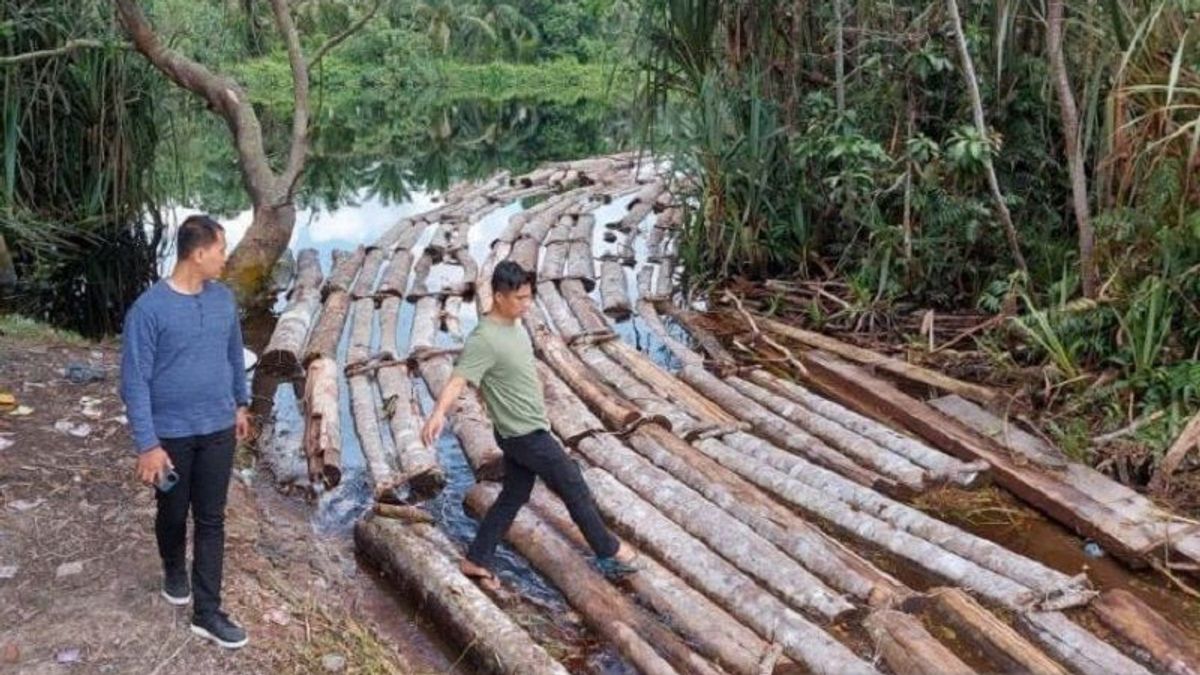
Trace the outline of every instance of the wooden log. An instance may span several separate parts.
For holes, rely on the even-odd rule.
[[[895,610],[881,609],[874,612],[864,620],[864,625],[889,668],[897,675],[923,675],[927,673],[935,673],[939,675],[963,675],[975,672],[948,649],[932,637],[917,618]]]
[[[853,605],[807,570],[757,534],[749,527],[609,436],[586,437],[577,443],[578,452],[591,464],[603,469],[652,504],[693,536],[796,609],[809,612],[828,621],[835,621],[855,611]]]
[[[373,247],[367,250],[352,291],[352,296],[355,300],[373,295],[377,278],[385,260],[386,252],[382,249]]]
[[[443,551],[452,545],[433,526],[416,524],[409,525],[386,519],[373,518],[359,521],[355,527],[355,542],[358,549],[377,564],[390,576],[400,581],[422,610],[429,615],[453,643],[465,648],[468,656],[482,671],[498,675],[524,675],[530,673],[568,675],[568,671],[532,640],[530,636],[470,580],[466,578]]]
[[[446,477],[437,459],[435,449],[426,447],[420,440],[421,419],[413,392],[407,366],[402,363],[376,371],[383,402],[383,406],[396,455],[395,460],[399,473],[397,484],[407,483],[415,499],[428,499],[437,495],[446,484]]]
[[[560,379],[548,365],[541,361],[537,361],[537,369],[543,385],[544,397],[547,409],[560,411],[556,416],[557,423],[553,429],[565,445],[572,445],[584,437],[604,432],[604,426],[571,391],[567,385]]]
[[[884,425],[826,398],[816,395],[794,382],[781,378],[761,369],[755,369],[748,373],[748,379],[807,408],[818,415],[834,422],[851,432],[858,435],[907,458],[938,476],[962,486],[973,486],[987,466],[985,462],[965,462],[935,449],[909,436],[899,433]]]
[[[602,333],[610,330],[607,321],[602,314],[598,311],[586,285],[581,279],[563,279],[558,285],[563,296],[585,332],[595,334]]]
[[[373,298],[368,297],[355,300],[352,305],[352,318],[350,324],[350,333],[346,356],[346,362],[347,366],[359,365],[367,362],[370,357],[371,351],[370,345],[375,311],[375,303]]]
[[[441,316],[441,321],[443,330],[461,344],[464,338],[461,322],[461,315],[463,303],[463,297],[460,295],[450,295],[445,299]]]
[[[812,444],[822,443],[848,457],[853,461],[897,482],[917,493],[923,490],[927,476],[926,471],[906,458],[893,453],[889,449],[849,432],[843,427],[813,413],[805,408],[759,386],[738,377],[729,377],[722,380],[738,391],[799,428],[801,432],[795,439],[801,443]]]
[[[304,451],[309,465],[309,480],[312,485],[323,484],[327,489],[331,489],[341,482],[341,436],[337,363],[332,358],[319,356],[307,365],[304,399],[305,421]]]
[[[1068,666],[1071,671],[1084,675],[1148,675],[1149,671],[1071,620],[1062,612],[1027,612],[1017,616],[1017,627],[1039,644],[1055,659]]]
[[[783,646],[783,653],[815,673],[868,673],[874,670],[832,637],[757,584],[753,580],[685,531],[602,469],[592,468],[583,472],[603,514],[622,533],[694,587],[707,595],[764,638]]]
[[[259,362],[263,371],[280,375],[291,376],[302,374],[301,353],[321,303],[321,285],[323,278],[316,249],[303,249],[298,255],[296,280],[288,295],[288,304],[278,319],[276,326]]]
[[[472,256],[470,251],[465,244],[461,247],[453,251],[453,258],[463,270],[462,274],[462,278],[469,283],[473,284],[479,273],[479,267]]]
[[[365,247],[359,246],[352,252],[337,250],[333,251],[331,271],[322,290],[323,300],[331,294],[338,291],[348,293],[365,259],[366,253]]]
[[[704,358],[670,334],[658,313],[653,303],[640,299],[636,304],[636,309],[643,322],[680,362],[686,366],[690,365],[704,367]],[[642,275],[639,271],[639,287],[642,281]],[[648,293],[639,291],[644,296]]]
[[[412,244],[419,235],[419,231],[414,234],[414,230],[424,229],[415,218],[402,218],[375,241],[374,245],[387,253],[394,253],[400,250],[411,248]],[[408,245],[401,245],[402,241]]]
[[[626,400],[641,410],[646,415],[667,420],[671,429],[683,436],[688,437],[712,429],[712,425],[707,425],[697,420],[678,407],[668,402],[610,358],[599,346],[590,344],[580,344],[572,348],[580,360],[588,366],[593,373],[599,377]]]
[[[711,459],[687,443],[654,425],[645,425],[629,436],[629,443],[639,454],[713,502],[799,562],[829,585],[875,607],[897,606],[909,600],[914,592],[895,579],[771,498],[751,483]]]
[[[859,465],[815,439],[739,392],[704,369],[693,365],[685,365],[680,371],[680,378],[717,403],[729,413],[752,425],[756,433],[788,450],[864,485],[895,491],[895,485],[893,481]]]
[[[662,396],[676,403],[691,415],[708,424],[719,427],[735,428],[740,424],[738,420],[705,397],[664,370],[638,350],[621,340],[611,340],[600,344],[607,353],[640,379],[647,383]]]
[[[508,259],[520,265],[524,270],[531,271],[537,269],[538,255],[540,245],[539,241],[528,236],[523,236],[514,243]]]
[[[989,404],[997,400],[998,396],[994,390],[983,386],[958,380],[937,372],[840,341],[834,338],[765,317],[756,317],[756,321],[761,328],[792,339],[814,348],[843,357],[902,378],[909,381],[924,384],[949,393],[953,393],[984,404]]]
[[[691,336],[700,346],[702,350],[714,364],[714,368],[720,373],[731,372],[737,367],[737,361],[711,332],[699,324],[697,313],[679,307],[669,302],[660,302],[659,309],[683,326]],[[659,287],[662,277],[669,276],[668,267],[664,267],[659,273],[656,279],[656,294],[662,297]]]
[[[402,480],[388,460],[380,434],[374,391],[368,376],[360,375],[348,378],[349,395],[355,430],[373,485],[373,494],[376,501],[389,500],[391,491],[401,484]]]
[[[629,318],[632,312],[630,301],[628,295],[628,287],[624,269],[619,262],[611,260],[601,262],[601,271],[600,286],[602,301],[602,309],[604,313],[618,320],[624,320]]]
[[[389,261],[382,274],[377,291],[377,295],[390,295],[402,298],[406,295],[408,283],[408,276],[413,263],[413,254],[407,250],[398,250]]]
[[[477,480],[495,480],[503,475],[503,456],[494,439],[493,426],[476,391],[468,387],[460,396],[448,421],[449,430],[457,437]],[[453,361],[447,353],[433,349],[440,306],[439,300],[431,297],[418,301],[413,321],[411,343],[418,370],[425,381],[433,398],[437,398],[452,376]]]
[[[373,508],[374,514],[385,518],[389,518],[410,524],[415,523],[433,524],[437,521],[429,512],[417,507],[408,505],[381,503],[377,502]]]
[[[544,325],[534,327],[533,322],[526,322],[536,351],[560,376],[582,400],[588,404],[611,429],[623,430],[633,425],[643,416],[638,408],[605,385],[589,375],[588,369],[566,345],[560,337],[550,332]]]
[[[981,595],[1010,609],[1024,609],[1039,600],[1036,593],[1012,580],[896,527],[872,513],[856,511],[837,494],[823,491],[805,484],[798,473],[786,474],[758,461],[752,454],[746,454],[713,439],[706,439],[693,444],[703,453],[812,517],[821,519],[846,534],[879,547],[919,567],[928,573],[974,590]],[[809,464],[807,469],[812,472],[820,471],[820,467]]]
[[[399,326],[399,316],[402,299],[394,296],[384,298],[379,308],[380,342],[378,350],[380,358],[391,361],[399,360],[402,355],[398,334]]]
[[[763,657],[770,652],[771,646],[719,606],[691,587],[648,555],[638,557],[639,572],[622,580],[642,602],[667,619],[700,653],[735,675],[761,675]],[[586,540],[570,518],[565,506],[542,485],[537,485],[529,503],[542,519],[582,551],[587,547]],[[765,672],[786,672],[792,665],[789,659],[780,659]],[[630,542],[622,542],[627,547],[633,548]]]
[[[553,281],[540,281],[537,288],[537,299],[550,323],[566,341],[570,341],[583,332],[583,328],[559,292],[557,287]]]
[[[1020,635],[1010,626],[988,611],[961,589],[943,587],[930,590],[931,604],[937,618],[949,625],[957,634],[975,646],[997,664],[1001,672],[1018,672],[1036,675],[1067,675],[1068,671]]]
[[[729,443],[745,449],[748,455],[818,491],[835,496],[855,509],[879,519],[902,531],[932,543],[949,552],[1037,592],[1041,609],[1057,609],[1084,604],[1094,596],[1084,576],[1070,577],[1038,562],[1015,553],[989,540],[978,537],[930,516],[919,510],[889,498],[783,451],[765,444],[744,444],[727,436]]]
[[[350,306],[351,299],[348,292],[337,290],[327,296],[316,324],[310,333],[301,364],[306,368],[315,360],[319,358],[336,359],[339,345],[342,336]]]
[[[1097,601],[1091,603],[1091,608],[1108,628],[1147,656],[1156,669],[1172,675],[1200,675],[1200,644],[1128,591],[1123,589],[1111,589],[1101,594]]]
[[[637,606],[604,579],[577,550],[534,512],[524,508],[517,516],[504,538],[557,586],[567,600],[581,615],[589,626],[613,643],[624,657],[641,672],[653,675],[674,675],[678,673],[717,675],[719,671],[688,647],[677,635]],[[480,482],[467,492],[465,503],[468,511],[479,519],[490,508],[499,493],[499,485]]]
[[[563,278],[565,273],[567,256],[571,245],[569,241],[557,241],[546,245],[538,275],[538,280],[558,280]]]
[[[489,255],[480,269],[475,281],[475,298],[477,309],[477,314],[481,316],[490,312],[492,303],[491,277],[497,264],[502,260],[506,259],[511,250],[512,244],[497,240],[493,245]]]

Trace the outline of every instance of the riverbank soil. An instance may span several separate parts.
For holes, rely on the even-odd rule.
[[[112,343],[96,344],[57,335],[34,337],[0,333],[0,393],[16,398],[0,411],[0,673],[90,672],[99,673],[366,673],[447,672],[447,657],[425,639],[408,612],[401,612],[380,584],[357,567],[348,538],[314,533],[303,502],[282,498],[240,458],[230,489],[227,516],[224,603],[229,613],[249,630],[250,644],[240,651],[226,651],[193,636],[189,629],[190,608],[173,608],[159,596],[160,570],[153,533],[153,491],[137,484],[118,388],[119,348]],[[63,375],[70,363],[85,364],[101,380],[77,385]]]

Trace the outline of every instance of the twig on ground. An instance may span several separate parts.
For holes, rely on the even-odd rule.
[[[752,340],[761,341],[781,353],[788,364],[804,375],[808,374],[807,368],[796,358],[793,352],[760,330],[752,315],[746,310],[740,298],[729,291],[725,291],[723,296],[734,304],[737,311],[749,325],[752,333]]]

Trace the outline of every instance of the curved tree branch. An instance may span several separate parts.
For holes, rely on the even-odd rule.
[[[77,50],[87,48],[110,48],[125,49],[129,46],[119,43],[113,43],[92,39],[72,39],[55,48],[34,51],[8,56],[0,56],[0,65],[14,65],[34,60],[64,55]]]
[[[294,103],[292,136],[287,165],[281,177],[279,194],[273,195],[274,205],[279,206],[290,203],[297,181],[304,167],[308,151],[309,99],[309,77],[308,68],[301,50],[299,37],[286,0],[271,0],[277,26],[286,47],[292,74]]]
[[[121,23],[127,32],[134,47],[153,65],[178,85],[203,98],[213,110],[222,115],[233,134],[245,186],[253,203],[257,205],[264,203],[274,191],[276,179],[270,168],[263,145],[261,127],[247,96],[240,86],[230,78],[212,72],[202,65],[164,46],[159,39],[135,0],[114,0]]]

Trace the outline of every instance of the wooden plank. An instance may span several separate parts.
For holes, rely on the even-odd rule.
[[[1113,589],[1103,593],[1091,607],[1105,625],[1148,656],[1155,666],[1163,672],[1173,675],[1200,675],[1200,645],[1131,593],[1122,589]]]
[[[929,592],[932,607],[937,616],[965,639],[977,647],[1006,672],[1018,672],[1036,675],[1067,675],[1068,671],[1019,634],[1010,626],[988,611],[961,589],[943,587],[933,589]]]

